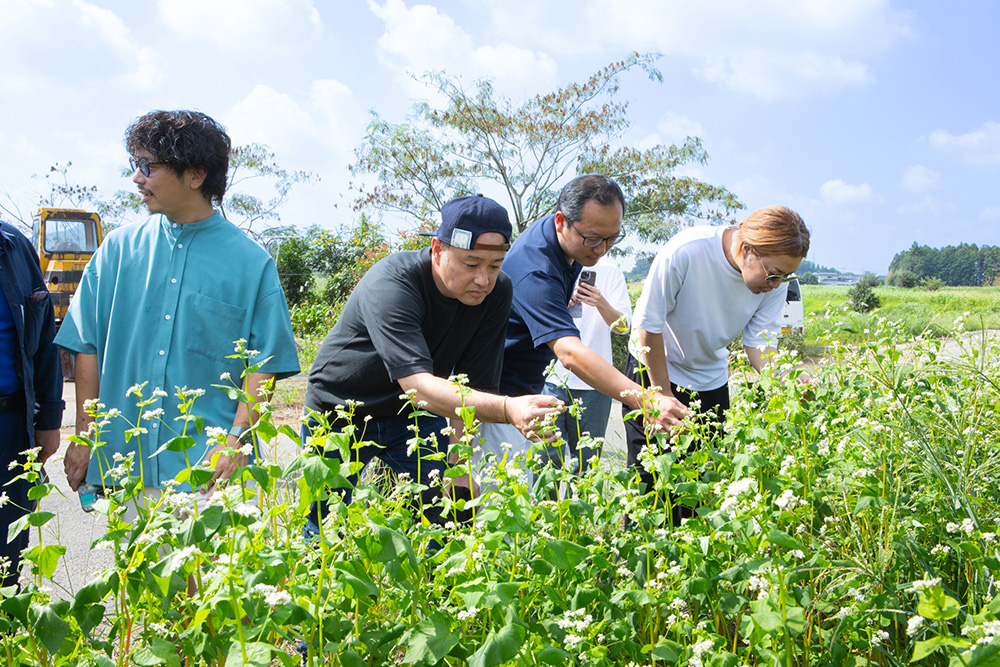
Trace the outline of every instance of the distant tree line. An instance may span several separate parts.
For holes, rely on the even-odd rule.
[[[820,284],[819,278],[816,273],[820,272],[840,274],[841,272],[835,269],[821,265],[809,260],[803,260],[798,268],[797,272],[800,284],[807,285],[816,285]]]
[[[980,246],[965,243],[955,246],[948,246],[939,249],[920,245],[915,242],[909,249],[896,254],[890,264],[887,280],[888,285],[903,287],[912,287],[934,279],[947,286],[987,286],[997,284],[1000,276],[1000,246]]]
[[[836,269],[827,267],[816,263],[805,258],[801,263],[797,271],[798,274],[801,275],[808,272],[813,273],[822,272],[839,274],[841,272]]]
[[[651,263],[655,256],[655,253],[638,253],[635,258],[635,263],[632,269],[624,274],[626,281],[630,283],[635,283],[644,281],[651,267]]]

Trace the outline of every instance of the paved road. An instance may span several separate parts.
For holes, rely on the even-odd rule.
[[[51,479],[58,490],[43,500],[40,509],[55,513],[55,518],[42,528],[42,538],[46,544],[61,544],[68,547],[51,582],[42,582],[52,588],[54,594],[64,597],[70,597],[91,579],[95,573],[111,564],[111,552],[107,550],[91,550],[90,545],[106,532],[106,525],[99,513],[85,513],[81,508],[78,495],[69,489],[63,471],[62,457],[68,444],[67,438],[74,433],[75,413],[75,384],[65,382],[64,389],[65,411],[59,453],[46,465]],[[615,402],[612,408],[607,438],[607,448],[614,465],[624,465],[624,429],[621,421],[619,404]],[[295,454],[295,446],[289,440],[277,444],[280,459]],[[37,529],[31,535],[31,546],[36,545],[39,540]]]
[[[68,444],[67,438],[74,433],[75,413],[75,384],[64,383],[64,398],[67,407],[64,413],[60,450],[46,466],[51,481],[58,489],[41,501],[39,510],[52,512],[56,515],[42,530],[41,538],[45,544],[61,544],[67,547],[67,552],[62,558],[51,583],[42,583],[53,588],[53,593],[68,598],[90,580],[92,574],[111,564],[110,552],[103,550],[91,551],[90,544],[105,532],[106,524],[98,514],[84,512],[81,508],[78,495],[69,489],[63,469],[62,459]],[[31,547],[39,543],[38,529],[33,529],[30,541]]]

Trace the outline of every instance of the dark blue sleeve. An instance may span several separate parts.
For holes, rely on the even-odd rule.
[[[542,272],[530,272],[522,277],[514,289],[512,309],[528,331],[532,343],[535,348],[557,339],[568,336],[579,337],[580,333],[569,311],[568,305],[569,297],[566,286],[558,277]]]
[[[37,255],[28,240],[16,233],[11,253],[11,265],[14,272],[14,283],[18,285],[24,300],[24,329],[21,344],[31,368],[30,374],[34,397],[34,420],[35,430],[55,430],[61,427],[64,404],[62,398],[62,368],[58,349],[53,342],[56,328],[52,301],[43,279]],[[25,378],[29,377],[29,369],[24,369]]]

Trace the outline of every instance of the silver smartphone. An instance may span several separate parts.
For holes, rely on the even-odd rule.
[[[579,277],[578,284],[587,284],[593,286],[596,281],[596,272],[592,270],[583,270]],[[583,313],[581,301],[569,306],[569,310],[572,317],[577,318],[581,317]]]

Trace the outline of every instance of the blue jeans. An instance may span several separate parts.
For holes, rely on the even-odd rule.
[[[407,473],[412,480],[429,486],[431,470],[437,470],[438,479],[443,481],[443,474],[447,466],[447,460],[431,460],[421,457],[441,451],[447,452],[448,438],[439,432],[447,426],[447,419],[439,416],[424,416],[417,419],[419,437],[428,443],[422,449],[407,455],[407,441],[415,437],[409,427],[414,423],[413,417],[401,415],[380,420],[372,419],[366,423],[362,417],[357,416],[353,419],[355,438],[360,441],[377,444],[381,446],[367,445],[352,451],[353,460],[367,465],[372,459],[377,457],[397,474]],[[327,511],[327,500],[311,505],[310,519],[306,528],[306,533],[319,534],[318,524]],[[302,443],[306,445],[318,423],[313,418],[301,428]],[[330,422],[332,432],[338,432],[349,423],[345,420],[338,419]],[[345,503],[351,502],[352,492],[350,488],[339,491]],[[357,484],[358,475],[347,476],[352,487]],[[435,434],[439,445],[437,449],[432,448],[431,434]],[[328,457],[340,459],[339,452],[335,450],[327,453]]]
[[[560,398],[568,407],[575,398],[584,409],[577,419],[568,410],[560,414],[555,423],[562,433],[566,445],[559,447],[548,445],[542,457],[545,463],[558,467],[565,467],[576,475],[582,474],[589,466],[589,462],[599,450],[595,447],[580,447],[580,436],[588,431],[594,439],[604,437],[608,424],[612,399],[596,390],[573,390],[572,394],[561,386],[545,383],[542,393]],[[564,464],[571,458],[576,459],[569,467]]]

